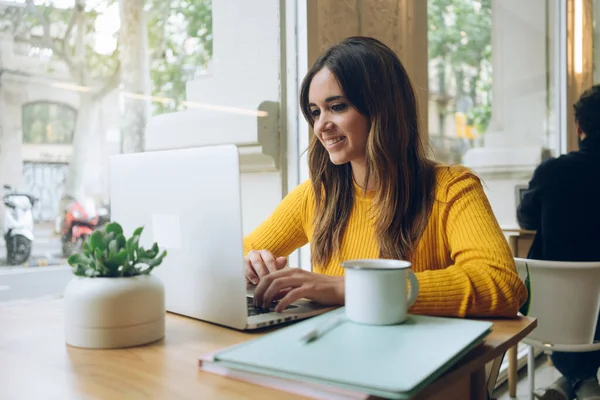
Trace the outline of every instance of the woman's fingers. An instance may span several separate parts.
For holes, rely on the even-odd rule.
[[[244,259],[245,263],[245,273],[247,281],[257,285],[261,278],[269,274],[285,268],[287,264],[287,257],[275,257],[269,250],[250,250]]]
[[[269,275],[269,271],[267,267],[264,263],[262,258],[260,252],[255,250],[252,250],[248,252],[247,256],[250,262],[252,268],[255,273],[258,277],[259,281],[263,276]]]
[[[277,270],[281,268],[277,268],[277,264],[275,258],[272,253],[267,250],[261,250],[259,253],[264,265],[265,265],[268,271],[268,273],[272,273],[277,271]]]
[[[279,270],[285,268],[287,265],[288,260],[287,257],[278,257],[275,261],[277,269]]]
[[[273,301],[277,295],[279,293],[283,290],[287,289],[289,290],[302,285],[304,281],[301,277],[297,276],[287,276],[283,277],[280,277],[276,279],[271,283],[262,296],[262,308],[270,308]],[[256,293],[255,296],[256,299]]]
[[[265,294],[275,280],[282,277],[291,276],[291,268],[287,268],[275,272],[261,278],[254,292],[254,303],[256,307],[263,307]]]
[[[287,267],[283,269],[269,274],[261,278],[254,292],[254,303],[256,307],[270,308],[272,301],[276,298],[283,296],[275,307],[275,311],[280,312],[284,310],[292,303],[302,298],[306,298],[319,303],[327,305],[339,305],[344,304],[344,281],[343,277],[330,277],[317,274],[297,268],[291,268]]]
[[[247,281],[250,282],[255,285],[258,284],[259,280],[258,276],[255,272],[248,257],[244,257],[244,270],[245,276]]]
[[[294,288],[289,287],[281,290],[276,294],[273,300],[274,301],[280,300],[282,298]]]
[[[286,309],[293,302],[305,297],[310,297],[310,289],[307,285],[303,285],[295,288],[289,291],[278,303],[275,309],[276,312],[280,312]]]

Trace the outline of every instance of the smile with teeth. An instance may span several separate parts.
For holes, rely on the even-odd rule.
[[[346,138],[344,136],[340,136],[340,137],[333,138],[324,140],[326,146],[331,146],[341,141]]]

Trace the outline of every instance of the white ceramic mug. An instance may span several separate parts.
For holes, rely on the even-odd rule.
[[[373,325],[389,325],[403,323],[407,318],[407,311],[415,302],[418,296],[419,286],[417,278],[411,269],[411,263],[407,261],[386,259],[363,259],[346,261],[341,264],[345,269],[345,310],[347,318],[354,322]],[[410,292],[407,296],[407,280],[410,280]]]

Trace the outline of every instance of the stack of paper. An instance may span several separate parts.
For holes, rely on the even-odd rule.
[[[370,395],[398,399],[410,398],[438,377],[469,351],[481,342],[490,331],[493,323],[454,318],[445,318],[410,315],[404,324],[388,326],[373,326],[344,322],[316,340],[305,344],[300,339],[307,331],[323,325],[331,318],[335,318],[345,310],[341,308],[201,358],[200,365],[203,370],[315,398],[366,398]]]

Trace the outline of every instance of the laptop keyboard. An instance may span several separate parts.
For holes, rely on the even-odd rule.
[[[247,304],[248,316],[252,316],[262,314],[274,312],[277,303],[276,301],[272,302],[271,308],[263,308],[255,307],[254,304],[254,299],[251,297],[247,297]],[[293,305],[289,305],[286,309],[286,310],[290,309],[297,308],[297,306]]]

